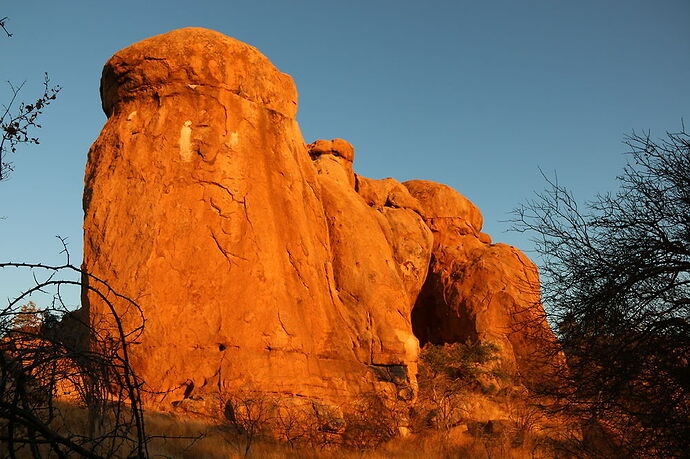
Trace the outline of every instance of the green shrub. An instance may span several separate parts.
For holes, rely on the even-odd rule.
[[[450,383],[461,387],[475,383],[480,375],[503,376],[493,365],[498,359],[497,355],[498,347],[492,343],[472,342],[470,343],[456,343],[437,345],[428,343],[421,349],[419,371],[420,385],[433,378],[444,378]]]
[[[428,342],[420,352],[418,380],[419,388],[418,404],[415,410],[417,421],[417,428],[432,427],[446,431],[458,424],[466,414],[464,401],[469,390],[482,387],[478,378],[485,376],[502,377],[502,373],[496,368],[498,347],[492,343],[470,342],[435,345]]]

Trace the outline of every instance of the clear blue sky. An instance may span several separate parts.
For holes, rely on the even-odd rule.
[[[17,171],[0,188],[0,260],[60,261],[57,234],[68,237],[74,263],[81,260],[81,197],[86,154],[105,121],[98,94],[101,67],[114,52],[144,38],[186,26],[210,27],[261,49],[278,68],[294,77],[300,94],[299,119],[306,141],[344,137],[356,146],[355,171],[370,178],[425,179],[446,183],[474,201],[484,213],[486,230],[498,241],[511,243],[529,252],[531,245],[524,235],[505,232],[510,210],[545,186],[537,168],[554,172],[583,199],[615,187],[614,179],[624,162],[622,137],[633,130],[651,130],[654,136],[679,128],[682,117],[690,124],[690,2],[686,0],[552,1],[282,1],[69,1],[3,2],[0,11],[14,37],[0,37],[2,56],[1,80],[28,81],[24,96],[30,100],[39,90],[44,70],[63,88],[58,101],[47,110],[40,132],[41,145],[23,148],[12,158]],[[8,272],[0,272],[0,300],[16,293],[26,280]],[[0,101],[7,101],[9,87],[0,85]]]

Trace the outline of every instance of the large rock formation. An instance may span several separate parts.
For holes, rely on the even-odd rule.
[[[277,70],[259,50],[209,29],[188,28],[147,39],[118,52],[106,63],[101,83],[102,103],[109,120],[89,152],[84,197],[85,222],[84,269],[139,303],[144,317],[123,298],[111,297],[126,333],[136,342],[129,347],[133,366],[154,393],[146,398],[150,406],[165,408],[184,399],[202,401],[240,387],[334,403],[345,397],[373,390],[413,397],[419,341],[446,342],[489,338],[502,346],[504,360],[517,372],[527,369],[530,341],[526,333],[510,329],[523,308],[540,311],[537,290],[521,291],[536,281],[536,271],[527,258],[512,247],[493,243],[481,232],[481,216],[474,205],[446,186],[420,181],[371,180],[353,173],[354,148],[342,139],[305,144],[296,121],[297,93],[291,78]],[[101,299],[85,289],[85,306],[96,329],[115,332],[118,327]]]
[[[415,334],[422,343],[430,342],[436,344],[469,340],[494,343],[498,348],[503,367],[509,374],[519,376],[528,386],[546,382],[553,371],[558,371],[561,364],[553,345],[553,335],[546,321],[540,300],[538,271],[535,265],[521,252],[514,247],[503,244],[492,244],[490,236],[482,232],[483,218],[478,208],[464,197],[448,186],[422,180],[414,180],[403,183],[410,192],[424,207],[425,221],[434,234],[434,246],[428,276],[413,311],[413,325]]]

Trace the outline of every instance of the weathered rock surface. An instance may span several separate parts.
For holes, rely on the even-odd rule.
[[[405,378],[413,379],[418,345],[410,324],[411,309],[426,273],[431,247],[431,233],[415,211],[399,208],[372,209],[354,190],[353,147],[341,140],[315,142],[307,150],[295,119],[297,94],[289,76],[281,73],[254,48],[218,33],[201,29],[183,29],[142,41],[116,54],[105,66],[102,82],[103,105],[109,119],[89,154],[84,198],[85,218],[85,268],[139,302],[146,320],[144,333],[131,350],[134,367],[154,391],[174,391],[159,397],[164,403],[248,384],[258,389],[330,399],[372,389],[379,383],[374,366],[399,365]],[[140,325],[140,317],[120,306],[128,330]],[[96,324],[108,315],[93,297],[90,315]]]
[[[135,342],[130,348],[132,364],[154,393],[147,397],[148,405],[165,408],[184,399],[196,400],[207,413],[215,395],[241,387],[335,403],[342,398],[373,390],[391,393],[414,386],[419,343],[490,339],[502,346],[503,357],[517,371],[526,372],[531,349],[529,336],[509,331],[524,307],[540,311],[538,289],[523,290],[538,280],[535,267],[513,247],[493,243],[481,232],[482,216],[474,205],[447,186],[420,181],[371,180],[353,173],[354,147],[340,138],[305,144],[296,121],[297,93],[291,78],[277,70],[257,49],[226,36],[205,29],[186,28],[144,40],[116,53],[105,66],[101,83],[103,107],[109,119],[89,153],[84,191],[84,268],[139,303],[144,317],[118,296],[110,298]],[[96,329],[115,333],[116,328],[103,302],[85,289],[85,306]]]
[[[514,247],[503,244],[492,244],[489,236],[481,232],[483,219],[477,207],[450,187],[437,183],[420,180],[414,180],[403,183],[423,207],[427,224],[434,234],[434,246],[428,277],[413,311],[413,322],[416,335],[422,343],[431,342],[435,344],[471,340],[494,343],[498,348],[503,367],[512,375],[519,375],[524,383],[531,385],[544,382],[559,365],[552,357],[554,337],[546,321],[540,300],[538,271],[535,265],[521,252]]]

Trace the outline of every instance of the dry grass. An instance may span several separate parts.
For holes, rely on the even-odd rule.
[[[569,457],[564,454],[559,454],[545,437],[529,433],[523,436],[519,444],[515,443],[515,432],[509,431],[498,433],[470,432],[463,428],[456,429],[446,433],[430,430],[420,434],[396,438],[374,449],[356,450],[332,446],[321,448],[304,445],[293,446],[263,438],[255,442],[245,457],[245,440],[242,436],[230,432],[226,427],[188,418],[151,413],[147,418],[148,434],[153,435],[165,435],[169,437],[188,437],[184,439],[176,438],[154,439],[150,444],[150,451],[153,457],[227,459],[231,458],[276,459],[280,458],[329,459],[372,459],[395,458],[407,459],[458,458],[538,458]],[[193,441],[189,437],[200,437]]]
[[[206,418],[150,412],[145,415],[147,434],[152,438],[148,445],[151,457],[164,458],[262,458],[348,459],[353,458],[371,459],[386,458],[414,459],[453,458],[566,458],[574,456],[558,451],[558,443],[554,439],[555,434],[544,428],[548,423],[543,418],[543,414],[523,403],[516,396],[506,397],[475,395],[468,397],[467,420],[448,431],[429,429],[402,437],[396,437],[375,447],[356,449],[333,444],[325,446],[310,441],[296,442],[292,446],[268,436],[258,436],[252,439],[248,449],[247,437],[237,433],[228,422],[220,423]],[[89,430],[87,409],[64,403],[60,403],[61,416],[54,422],[52,427],[69,433],[85,433]],[[127,451],[122,447],[122,457],[126,457]],[[493,428],[487,428],[492,422],[497,422]],[[46,451],[45,457],[53,457]],[[107,428],[107,422],[101,428]]]

